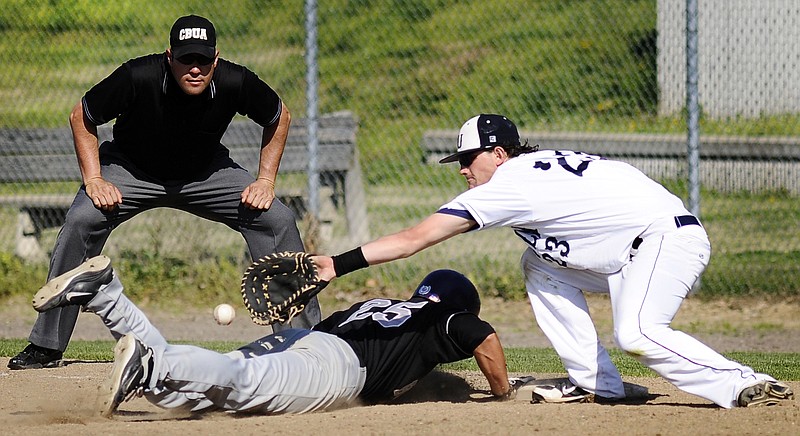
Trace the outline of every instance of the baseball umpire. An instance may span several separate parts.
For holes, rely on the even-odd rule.
[[[425,277],[408,300],[374,299],[355,304],[349,309],[334,313],[311,329],[288,329],[260,339],[230,353],[224,354],[189,345],[170,345],[140,310],[126,296],[107,256],[97,256],[49,282],[33,298],[37,311],[57,307],[81,307],[98,315],[118,341],[115,351],[115,362],[107,382],[101,388],[97,411],[110,417],[122,401],[141,393],[156,406],[169,409],[179,408],[192,411],[223,410],[257,413],[301,413],[339,408],[360,403],[387,402],[406,392],[439,364],[475,357],[497,399],[509,398],[514,391],[507,376],[505,356],[494,328],[479,318],[480,298],[474,286],[463,274],[450,270],[436,270]]]
[[[152,54],[127,61],[88,91],[72,110],[70,123],[83,182],[68,213],[53,250],[48,278],[55,277],[77,266],[87,258],[99,254],[113,229],[141,212],[158,207],[170,207],[225,224],[243,235],[253,259],[278,251],[303,251],[303,245],[291,210],[275,198],[274,184],[291,120],[290,113],[276,92],[249,69],[220,58],[214,25],[207,18],[191,15],[178,18],[170,32],[170,46],[165,53]],[[40,314],[29,336],[30,344],[9,362],[9,369],[24,369],[58,366],[77,322],[78,307],[59,308]],[[220,141],[235,113],[243,114],[264,127],[258,174],[254,177],[232,160]],[[310,327],[320,320],[319,304],[315,298],[306,312],[293,321],[293,327]],[[98,146],[97,126],[115,119],[113,140]]]
[[[625,395],[621,376],[598,339],[583,292],[610,293],[616,341],[621,348],[680,389],[711,401],[724,408],[771,404],[794,397],[789,386],[724,357],[687,334],[669,328],[674,315],[709,262],[710,244],[701,222],[687,211],[680,199],[630,165],[579,152],[543,150],[521,143],[516,126],[503,115],[483,114],[469,119],[460,130],[456,152],[439,162],[458,162],[469,189],[416,225],[334,257],[320,256],[313,258],[324,281],[367,266],[407,257],[439,242],[468,231],[509,226],[528,245],[521,259],[526,288],[537,322],[558,353],[569,375],[569,382],[554,387],[547,397],[556,402],[579,401],[592,394],[607,400],[623,399]]]

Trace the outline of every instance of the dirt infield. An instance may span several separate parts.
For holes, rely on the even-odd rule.
[[[800,434],[800,401],[785,402],[777,406],[748,409],[723,410],[704,400],[684,393],[659,378],[625,378],[629,382],[649,387],[650,395],[645,404],[581,404],[563,405],[531,404],[519,401],[500,403],[487,400],[487,385],[479,373],[433,373],[396,404],[364,407],[298,416],[261,416],[214,413],[195,418],[157,409],[141,397],[123,404],[113,421],[94,417],[92,411],[96,389],[109,371],[110,363],[69,361],[63,368],[22,371],[6,370],[8,358],[0,358],[0,419],[3,435],[58,434],[106,435],[113,434],[251,434],[264,433],[351,434],[559,434],[646,434]],[[721,351],[750,350],[800,352],[800,309],[796,303],[730,302],[702,303],[689,299],[674,323]],[[231,326],[222,328],[212,323],[211,308],[177,314],[145,309],[168,339],[248,340],[263,334],[264,330],[240,318]],[[505,346],[547,346],[525,302],[509,303],[485,301],[483,315],[496,326]],[[26,337],[35,317],[25,304],[13,303],[0,309],[0,338]],[[110,339],[109,335],[93,315],[82,314],[75,337],[82,339]],[[607,312],[607,299],[590,297],[590,305],[603,341],[610,341],[610,317]],[[538,379],[564,374],[539,374],[532,372]],[[800,391],[800,381],[790,381],[795,392]]]
[[[195,417],[178,415],[155,408],[142,398],[137,398],[121,406],[118,414],[111,420],[94,417],[91,410],[97,386],[107,374],[110,363],[73,362],[62,368],[33,371],[0,371],[0,419],[4,424],[3,435],[22,435],[197,434],[348,434],[352,435],[375,434],[397,435],[420,434],[584,434],[588,435],[631,434],[655,435],[660,434],[798,434],[800,430],[800,408],[798,401],[786,402],[777,406],[747,409],[723,410],[705,401],[681,392],[660,379],[640,378],[627,380],[648,387],[651,395],[646,404],[632,405],[570,404],[566,405],[532,404],[519,401],[487,402],[486,385],[478,373],[435,373],[427,378],[399,404],[359,407],[339,411],[292,416],[262,416],[216,413]],[[4,369],[8,359],[2,358],[0,364]],[[792,382],[792,386],[797,392],[800,383]]]

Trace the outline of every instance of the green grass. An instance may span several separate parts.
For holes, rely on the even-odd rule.
[[[367,158],[390,163],[387,151],[396,150],[423,128],[454,127],[480,108],[509,114],[526,129],[634,132],[682,132],[685,128],[684,115],[657,117],[658,93],[656,55],[656,24],[657,4],[656,0],[600,0],[592,2],[559,2],[516,0],[489,3],[481,0],[393,1],[333,0],[319,4],[318,21],[320,108],[323,112],[350,108],[360,115],[365,133],[361,146]],[[304,108],[304,3],[291,0],[235,0],[215,2],[145,0],[45,2],[8,0],[0,12],[0,53],[7,62],[0,84],[0,96],[16,102],[0,112],[0,127],[65,125],[67,112],[86,90],[128,58],[165,50],[167,30],[177,16],[190,12],[209,16],[217,27],[222,57],[247,65],[279,91],[295,114]],[[703,133],[756,134],[796,134],[800,115],[776,115],[753,119],[703,120]],[[402,127],[403,135],[383,135],[393,124]],[[395,153],[392,159],[405,159],[409,156]]]
[[[797,364],[800,359],[800,353],[775,353],[734,352],[724,354],[727,358],[740,362],[759,372],[767,373],[780,380],[800,380],[800,368]],[[564,369],[553,348],[505,348],[509,373],[563,373]],[[114,342],[110,341],[90,341],[76,340],[71,342],[65,353],[65,359],[83,361],[112,361]],[[617,349],[611,349],[609,352],[613,361],[624,377],[658,377],[655,373],[642,365],[636,360]],[[210,342],[194,341],[180,343],[200,346],[219,352],[227,352],[246,344],[245,342],[232,342],[216,341]],[[23,339],[0,339],[0,357],[13,357],[28,343]],[[480,371],[473,358],[458,362],[442,365],[441,369],[459,371],[459,370]]]
[[[369,198],[369,217],[372,236],[393,232],[422,218],[464,187],[454,168],[422,165],[422,149],[417,145],[425,129],[454,128],[478,111],[505,112],[525,130],[631,133],[685,133],[685,114],[657,115],[656,0],[542,1],[425,0],[391,1],[333,0],[319,3],[320,112],[350,109],[359,117],[358,145]],[[8,0],[0,10],[0,56],[6,61],[0,72],[0,99],[15,102],[0,108],[0,128],[66,126],[67,114],[83,93],[127,59],[165,50],[167,30],[177,16],[190,12],[208,16],[216,24],[222,57],[247,65],[278,91],[296,117],[305,112],[303,1],[232,0],[225,2],[138,0],[83,0],[43,2]],[[797,199],[783,193],[729,195],[703,191],[702,218],[712,240],[713,251],[700,296],[763,295],[778,298],[800,295],[800,279],[795,270],[800,256],[799,211]],[[468,272],[483,293],[523,299],[518,260],[523,247],[508,232],[460,237],[408,259],[359,271],[336,282],[344,292],[368,288],[404,293],[431,267],[450,267]],[[193,250],[187,257],[171,254],[157,237],[169,238],[167,228],[146,234],[151,240],[115,256],[130,292],[146,301],[164,301],[163,294],[190,301],[236,290],[242,256],[229,245]],[[751,118],[701,119],[701,134],[800,136],[800,114],[780,114]],[[0,297],[29,292],[43,282],[46,269],[0,255]],[[75,192],[75,184],[0,185],[0,195],[27,192]],[[13,212],[1,211],[0,229],[13,229],[17,220]],[[686,199],[685,183],[672,182],[669,189]],[[110,242],[125,239],[120,228]],[[182,239],[199,238],[205,228]],[[481,246],[464,255],[464,246]],[[0,251],[12,251],[8,242]]]
[[[4,252],[0,252],[0,300],[17,295],[31,295],[33,291],[41,287],[46,282],[47,272],[47,265],[42,264],[36,265],[28,265],[21,260],[10,253]]]
[[[198,306],[207,305],[219,299],[238,300],[237,289],[246,258],[240,236],[223,226],[216,226],[182,214],[165,214],[163,219],[147,222],[135,220],[114,232],[111,242],[127,244],[112,255],[129,294],[138,301],[167,306],[176,301],[194,301]],[[800,261],[800,234],[789,230],[797,228],[800,217],[797,199],[784,193],[746,194],[727,194],[703,191],[703,219],[712,243],[712,256],[697,297],[707,299],[743,296],[786,299],[800,297],[800,277],[796,273],[796,266]],[[354,293],[380,293],[392,296],[405,296],[424,274],[435,268],[451,268],[465,272],[485,296],[497,296],[512,300],[526,298],[518,261],[525,246],[507,228],[462,235],[426,250],[410,258],[355,272],[335,281],[337,292]],[[459,188],[438,188],[433,183],[409,189],[409,185],[372,187],[368,212],[373,236],[390,233],[412,224],[433,211]],[[30,293],[44,283],[47,272],[46,263],[25,263],[5,250],[0,250],[0,301],[11,296]],[[16,215],[4,211],[0,216],[4,228],[14,229]],[[674,183],[666,184],[680,196],[682,187]],[[208,243],[218,233],[226,242]],[[179,233],[173,227],[198,230]],[[182,251],[172,243],[185,245]],[[481,247],[467,250],[463,247]]]
[[[72,340],[64,354],[64,358],[69,360],[88,361],[113,361],[113,355],[114,342],[110,340]],[[248,342],[205,341],[207,342],[195,341],[180,341],[173,344],[185,344],[201,346],[208,349],[225,353],[246,344]],[[27,339],[0,339],[0,356],[5,357],[10,357],[14,356],[28,344]]]
[[[318,14],[319,110],[324,113],[349,108],[360,118],[359,145],[369,182],[403,181],[419,162],[416,142],[426,128],[454,128],[478,111],[491,111],[508,114],[522,129],[552,131],[682,133],[686,131],[685,114],[658,116],[656,24],[658,3],[654,0],[601,0],[590,2],[509,0],[497,3],[480,0],[394,1],[333,0],[320,3]],[[219,34],[219,47],[224,58],[247,65],[279,92],[295,116],[305,112],[304,2],[289,0],[235,0],[216,2],[142,0],[37,2],[8,0],[0,11],[0,54],[6,61],[0,76],[0,98],[16,102],[0,109],[0,128],[65,126],[68,112],[84,92],[127,59],[167,48],[167,30],[178,15],[196,12],[213,19]],[[732,117],[720,119],[701,118],[702,134],[763,135],[799,135],[800,114],[776,114],[754,118]]]

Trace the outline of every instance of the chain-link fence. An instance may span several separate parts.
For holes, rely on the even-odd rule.
[[[360,203],[336,201],[337,196],[320,195],[320,226],[300,221],[307,245],[332,254],[417,222],[465,188],[456,167],[435,164],[435,158],[453,147],[456,129],[467,119],[480,112],[503,113],[516,122],[527,139],[544,147],[576,149],[630,161],[686,200],[686,2],[682,0],[601,0],[597,1],[501,0],[319,0],[316,11],[318,87],[316,104],[320,115],[349,110],[359,122],[356,134]],[[800,4],[790,0],[699,0],[698,21],[701,213],[715,251],[703,283],[703,292],[796,294],[800,284],[796,266],[800,260],[800,146],[800,47]],[[127,59],[165,50],[169,30],[176,17],[189,13],[204,15],[216,24],[221,57],[247,66],[279,92],[296,119],[306,115],[306,12],[302,1],[231,0],[224,2],[99,1],[39,2],[8,0],[0,12],[0,94],[4,103],[0,108],[0,158],[14,163],[21,153],[46,153],[28,144],[51,131],[68,129],[67,115],[83,93]],[[510,231],[489,231],[460,236],[408,259],[357,272],[336,282],[342,287],[408,289],[427,269],[448,267],[465,271],[488,294],[522,296],[523,288],[518,262],[524,246]],[[112,256],[137,256],[154,261],[163,258],[248,261],[242,237],[224,226],[171,210],[154,210],[133,219],[113,232],[105,251]],[[81,183],[77,180],[19,178],[6,168],[0,188],[0,252],[45,264],[53,243],[59,217]],[[277,181],[307,199],[305,175],[285,173]],[[364,209],[368,233],[353,233],[347,208]],[[78,168],[73,156],[65,162]]]

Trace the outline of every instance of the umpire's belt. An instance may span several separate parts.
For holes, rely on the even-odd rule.
[[[695,216],[691,215],[685,215],[681,216],[677,216],[673,217],[675,227],[678,228],[689,225],[701,225],[699,221]],[[640,236],[635,238],[632,245],[632,249],[638,249],[643,241],[643,237]],[[644,233],[649,233],[648,231]]]

